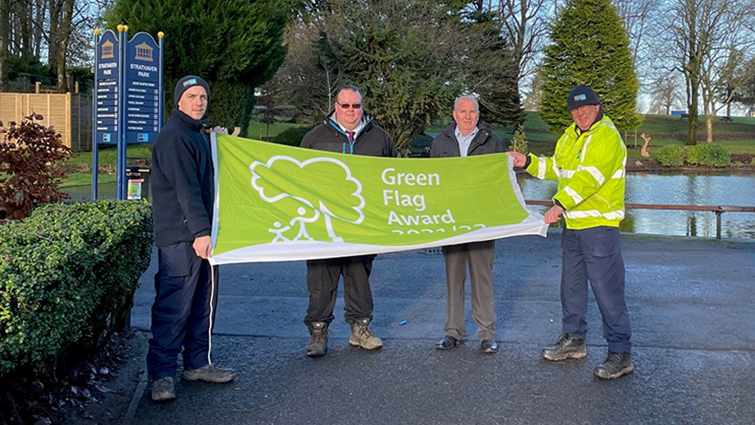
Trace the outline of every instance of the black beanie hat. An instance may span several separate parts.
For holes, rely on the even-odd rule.
[[[188,75],[181,78],[177,83],[175,87],[174,94],[174,101],[176,108],[183,93],[188,89],[192,87],[197,85],[202,86],[206,91],[209,102],[210,93],[209,86],[207,82],[199,76]]]
[[[596,94],[588,85],[581,84],[570,90],[567,99],[568,112],[585,105],[600,105],[601,103]]]

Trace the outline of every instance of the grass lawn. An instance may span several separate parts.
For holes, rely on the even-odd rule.
[[[268,129],[266,124],[258,122],[251,122],[248,128],[248,137],[252,139],[263,140],[268,136]],[[269,137],[272,138],[276,136],[284,130],[295,127],[311,127],[306,124],[296,124],[288,122],[277,122],[269,126]]]
[[[152,144],[139,144],[137,145],[129,145],[127,148],[127,159],[147,159],[151,157]],[[98,153],[99,166],[116,166],[117,152],[114,146],[105,148],[100,146]],[[76,152],[74,157],[67,161],[72,164],[80,164],[92,166],[92,152]]]
[[[89,173],[72,173],[68,174],[68,178],[60,185],[61,188],[81,186],[92,186],[92,175]],[[101,173],[98,177],[98,183],[111,183],[115,182],[117,178],[115,174],[109,174]]]

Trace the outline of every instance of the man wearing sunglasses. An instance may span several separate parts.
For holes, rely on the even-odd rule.
[[[340,275],[344,277],[344,302],[346,322],[351,325],[350,345],[370,350],[378,349],[383,346],[381,339],[373,335],[368,326],[372,320],[373,304],[369,279],[375,255],[349,257],[307,261],[307,282],[309,294],[309,305],[304,322],[308,327],[311,337],[306,349],[307,356],[314,357],[323,356],[327,350],[328,328],[334,318],[333,314]],[[305,135],[301,143],[301,147],[348,154],[388,157],[397,157],[397,152],[393,140],[385,130],[373,123],[372,119],[363,113],[362,95],[357,87],[348,85],[340,88],[337,92],[333,111],[324,123],[319,125]]]

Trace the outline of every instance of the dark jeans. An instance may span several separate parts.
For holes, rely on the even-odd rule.
[[[588,296],[588,279],[590,282],[603,320],[603,334],[608,343],[609,352],[631,352],[631,326],[624,295],[625,281],[625,269],[621,251],[618,228],[601,226],[593,228],[578,230],[564,229],[562,238],[563,260],[563,268],[561,284],[561,297],[563,313],[562,324],[563,332],[572,334],[576,337],[583,339],[586,334],[586,319]]]
[[[315,322],[324,322],[329,324],[334,320],[333,312],[336,300],[339,279],[343,274],[344,290],[345,320],[350,324],[358,320],[366,318],[372,320],[373,302],[369,280],[375,255],[360,256],[307,261],[307,284],[309,292],[309,305],[304,322],[311,330],[311,324]]]
[[[211,335],[217,304],[217,292],[218,276],[217,267],[213,271],[209,262],[197,256],[192,246],[193,242],[182,242],[177,244],[158,248],[159,269],[155,277],[156,298],[152,308],[152,337],[149,342],[149,349],[147,363],[149,374],[155,380],[168,376],[175,377],[178,355],[183,347],[183,361],[185,370],[202,367],[210,363]],[[214,272],[214,283],[210,275]]]

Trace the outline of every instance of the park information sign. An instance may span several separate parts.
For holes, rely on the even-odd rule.
[[[154,143],[161,126],[160,95],[162,85],[159,58],[160,48],[149,33],[140,32],[129,41],[127,51],[128,64],[125,81],[126,111],[125,121],[126,143]]]
[[[126,179],[127,144],[142,143],[153,143],[162,126],[163,107],[162,84],[163,50],[162,33],[158,33],[159,45],[150,34],[139,32],[128,42],[128,26],[118,25],[118,35],[108,29],[100,38],[99,30],[95,30],[95,66],[96,72],[95,87],[96,99],[94,107],[95,127],[93,133],[93,170],[98,170],[98,144],[115,144],[117,148],[117,184],[116,195],[117,199],[126,199],[129,192],[135,193],[135,189],[127,185],[141,184],[135,180],[130,182]],[[98,198],[98,174],[93,172],[92,191],[93,200]]]
[[[348,256],[398,251],[487,240],[520,235],[545,235],[548,227],[539,213],[527,211],[507,154],[500,154],[455,158],[429,159],[386,158],[341,154],[290,147],[213,133],[212,144],[215,167],[215,200],[212,231],[213,249],[210,261],[214,264],[300,260]]]
[[[95,124],[94,139],[96,143],[115,144],[119,140],[120,134],[118,123],[119,119],[118,113],[120,65],[120,54],[119,43],[113,31],[107,30],[99,40],[96,47],[96,55],[97,59],[95,88]]]

